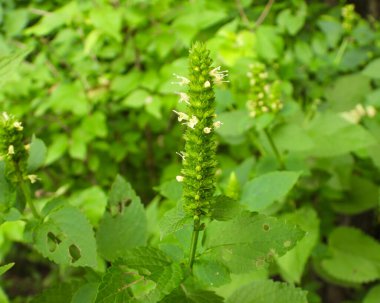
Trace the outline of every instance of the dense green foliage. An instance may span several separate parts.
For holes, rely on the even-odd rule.
[[[5,0],[0,2],[0,113],[0,143],[0,302],[110,303],[115,302],[213,302],[281,303],[354,302],[377,303],[380,295],[380,217],[379,213],[380,147],[380,24],[375,20],[361,18],[350,5],[329,6],[319,1],[224,1],[124,0],[21,1]],[[204,43],[195,45],[196,51],[188,53],[196,40]],[[196,230],[199,245],[191,245]]]

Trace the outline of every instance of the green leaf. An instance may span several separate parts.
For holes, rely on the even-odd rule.
[[[289,222],[296,224],[306,232],[306,235],[298,242],[297,246],[288,252],[283,256],[277,259],[277,263],[279,267],[281,275],[287,282],[299,284],[309,258],[319,238],[319,227],[320,221],[315,210],[309,207],[304,207],[291,213],[285,214],[282,218]]]
[[[95,303],[95,301],[100,283],[96,282],[91,282],[93,283],[89,283],[85,284],[78,289],[73,295],[72,299],[70,303]]]
[[[225,284],[231,282],[230,274],[228,268],[223,264],[217,261],[213,260],[203,259],[199,259],[194,265],[193,272],[196,278],[206,286],[211,287],[218,287]]]
[[[225,112],[218,115],[218,119],[224,124],[220,128],[215,131],[220,135],[226,140],[232,140],[243,135],[247,130],[251,128],[253,124],[252,120],[245,111],[238,110],[238,111]]]
[[[2,275],[14,266],[15,263],[10,263],[0,266],[0,276]]]
[[[72,297],[75,290],[75,286],[71,284],[63,283],[61,283],[53,287],[51,287],[46,290],[41,294],[33,298],[30,302],[31,303],[65,303],[70,302]]]
[[[328,101],[329,101],[328,105],[333,111],[338,112],[349,111],[355,108],[356,105],[363,102],[365,97],[371,90],[371,86],[370,79],[360,74],[351,74],[349,75],[341,76],[329,86],[325,89],[325,95]]]
[[[142,246],[146,244],[147,234],[147,226],[146,217],[143,205],[141,204],[140,199],[136,194],[129,183],[125,181],[122,177],[118,175],[113,184],[109,195],[108,210],[104,215],[100,222],[96,237],[97,239],[99,253],[107,260],[112,261],[124,255],[126,251],[137,246]]]
[[[212,202],[211,209],[211,219],[214,219],[220,221],[226,221],[232,219],[238,215],[240,213],[241,209],[240,205],[237,201],[233,199],[223,195],[219,195],[219,196],[214,197]]]
[[[223,303],[224,299],[211,291],[198,289],[194,289],[185,285],[181,285],[180,289],[179,287],[169,295],[163,299],[160,303],[180,303],[178,302],[185,303]]]
[[[277,18],[277,22],[282,29],[287,31],[290,35],[294,36],[303,26],[304,25],[307,14],[307,8],[305,3],[301,2],[299,6],[299,8],[295,14],[294,15],[290,9],[285,9],[280,12]]]
[[[276,303],[307,303],[307,292],[295,287],[285,283],[270,281],[272,280],[265,280],[261,281],[256,281],[240,288],[228,298],[227,303],[267,303],[271,302]]]
[[[352,151],[356,151],[376,144],[376,141],[370,133],[360,125],[352,124],[348,122],[338,115],[330,113],[319,114],[315,119],[313,119],[308,127],[307,131],[314,141],[314,148],[306,153],[311,154],[309,155],[320,157],[330,157],[345,154]]]
[[[296,242],[300,240],[304,234],[300,229],[275,218],[247,212],[243,212],[241,215],[230,221],[214,221],[209,224],[206,231],[205,251],[203,255],[206,258],[213,257],[227,266],[232,272],[239,273],[251,271],[257,268],[261,268],[267,263],[273,261],[274,257],[281,256],[295,246]]]
[[[0,212],[3,212],[7,210],[14,202],[16,198],[16,192],[17,191],[13,190],[12,186],[8,181],[5,176],[5,162],[1,161],[0,162]]]
[[[28,21],[28,10],[26,9],[16,9],[11,11],[7,12],[4,24],[4,29],[6,33],[7,37],[12,37],[20,34],[24,27],[27,25]]]
[[[70,206],[59,206],[52,209],[42,222],[35,227],[34,232],[34,241],[36,249],[45,257],[58,264],[76,266],[84,266],[97,267],[97,259],[96,244],[92,227],[89,223],[86,218],[77,208]]]
[[[380,296],[380,284],[376,284],[378,285],[372,287],[366,295],[363,301],[363,303],[378,303]]]
[[[362,74],[371,78],[376,79],[380,79],[380,58],[377,58],[372,61],[366,66],[362,72]]]
[[[8,56],[0,56],[0,83],[1,85],[6,81],[8,80],[10,75],[16,70],[20,63],[24,58],[30,51],[30,49],[25,49],[14,52],[13,54],[12,54]]]
[[[273,203],[282,199],[286,196],[296,183],[300,175],[300,172],[284,171],[280,171],[278,172],[273,172],[262,175],[246,183],[244,187],[242,192],[241,203],[247,206],[249,210],[254,211],[261,211],[267,208]]]
[[[179,182],[173,179],[173,180],[168,181],[161,184],[159,188],[159,191],[161,195],[170,200],[175,202],[179,201],[182,196],[183,189],[183,185]]]
[[[161,233],[161,239],[177,231],[182,229],[185,225],[191,225],[192,223],[192,218],[186,215],[183,210],[182,207],[175,207],[165,213],[159,224]]]
[[[121,36],[120,32],[122,24],[122,18],[121,11],[111,7],[110,5],[103,5],[95,8],[91,10],[90,15],[90,19],[95,28],[112,37],[117,41],[121,43]]]
[[[353,283],[367,283],[376,280],[380,278],[380,243],[356,228],[348,227],[337,227],[330,235],[328,241],[328,246],[331,256],[324,258],[321,262],[322,269],[334,278],[344,282]]]
[[[341,38],[343,33],[343,29],[341,23],[329,16],[322,16],[322,18],[317,22],[319,26],[325,35],[325,36],[330,47],[336,47]]]
[[[32,139],[30,146],[28,161],[27,166],[28,164],[28,172],[32,172],[35,171],[43,165],[46,158],[46,154],[47,150],[45,145],[43,141],[33,136]]]
[[[298,124],[286,123],[275,128],[275,130],[273,133],[273,140],[276,144],[278,148],[282,150],[295,151],[301,151],[308,150],[312,148],[314,144],[312,139],[302,127]]]
[[[138,89],[134,91],[123,100],[122,105],[129,108],[140,108],[146,104],[147,103],[148,103],[151,97],[149,93],[145,90],[141,89]]]
[[[59,134],[55,136],[54,136],[51,143],[48,148],[47,151],[47,155],[46,159],[45,164],[48,165],[56,161],[62,157],[67,150],[69,145],[69,141],[67,135],[63,134]]]
[[[256,34],[257,40],[256,47],[258,55],[262,58],[266,60],[273,60],[278,59],[282,55],[284,44],[283,38],[279,35],[278,30],[275,26],[266,25],[262,25],[256,29]]]

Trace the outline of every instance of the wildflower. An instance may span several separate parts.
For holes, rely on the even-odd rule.
[[[8,155],[14,155],[15,153],[14,146],[12,145],[11,144],[8,148]]]
[[[212,129],[208,127],[206,127],[203,129],[204,133],[209,134],[210,133]]]
[[[178,112],[174,110],[172,111],[178,115],[178,121],[187,120],[189,119],[188,115],[182,112]]]
[[[190,83],[190,80],[182,76],[178,75],[174,73],[173,74],[176,78],[180,80],[179,82],[172,82],[172,84],[177,84],[181,86],[182,86],[186,85]]]
[[[179,182],[183,182],[184,178],[183,176],[178,175],[177,177],[176,175],[176,180]]]
[[[17,121],[16,120],[13,124],[13,125],[18,131],[22,131],[23,129],[22,123]]]
[[[215,128],[215,129],[220,128],[220,127],[223,123],[220,121],[215,121],[213,124]]]
[[[204,87],[207,88],[211,86],[211,85],[210,81],[207,81],[204,83]]]
[[[7,121],[10,119],[7,113],[5,112],[3,112],[2,115],[4,120]]]
[[[38,176],[36,175],[28,175],[27,177],[30,181],[32,184],[36,182],[38,180]]]
[[[367,116],[372,118],[373,117],[376,115],[376,111],[377,112],[375,107],[371,105],[370,106],[366,106],[366,110]]]
[[[190,120],[186,123],[190,128],[194,129],[195,125],[199,122],[198,118],[196,116],[192,116]]]
[[[189,101],[190,98],[189,97],[186,93],[182,92],[177,92],[177,94],[181,96],[180,97],[179,103],[183,102],[182,101],[186,103],[186,104],[190,104]]]
[[[180,152],[176,152],[176,154],[180,156],[182,159],[183,160],[185,160],[185,153],[181,151]]]
[[[221,67],[222,66],[219,66],[211,70],[209,74],[213,77],[214,77],[214,81],[216,84],[220,84],[224,82],[230,82],[228,81],[223,79],[228,76],[228,71],[220,71]]]

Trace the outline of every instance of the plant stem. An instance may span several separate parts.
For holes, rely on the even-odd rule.
[[[27,185],[24,180],[20,169],[18,163],[15,163],[16,172],[17,176],[20,186],[22,192],[25,199],[26,203],[29,207],[31,210],[34,217],[38,219],[41,219],[41,216],[35,207],[31,198],[30,191],[29,187]]]
[[[200,221],[199,217],[195,217],[197,218],[194,218],[194,226],[192,235],[190,251],[189,266],[189,267],[192,272],[192,268],[194,263],[197,246],[198,238],[199,237]]]
[[[275,155],[278,161],[280,166],[280,170],[284,170],[285,168],[284,162],[281,156],[281,155],[278,150],[273,139],[267,129],[265,127],[264,132],[268,140]]]

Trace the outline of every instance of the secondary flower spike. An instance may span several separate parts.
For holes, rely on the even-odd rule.
[[[184,210],[190,215],[196,217],[210,214],[210,204],[215,190],[216,150],[216,143],[215,134],[210,126],[214,126],[215,110],[215,97],[213,89],[213,85],[220,81],[227,75],[225,71],[220,72],[220,68],[214,68],[209,53],[204,44],[200,43],[195,43],[191,49],[189,55],[189,83],[187,83],[188,90],[187,95],[189,99],[187,114],[189,119],[185,124],[188,126],[185,131],[185,151],[186,157],[183,161],[183,167],[180,178],[176,179],[183,182]]]

